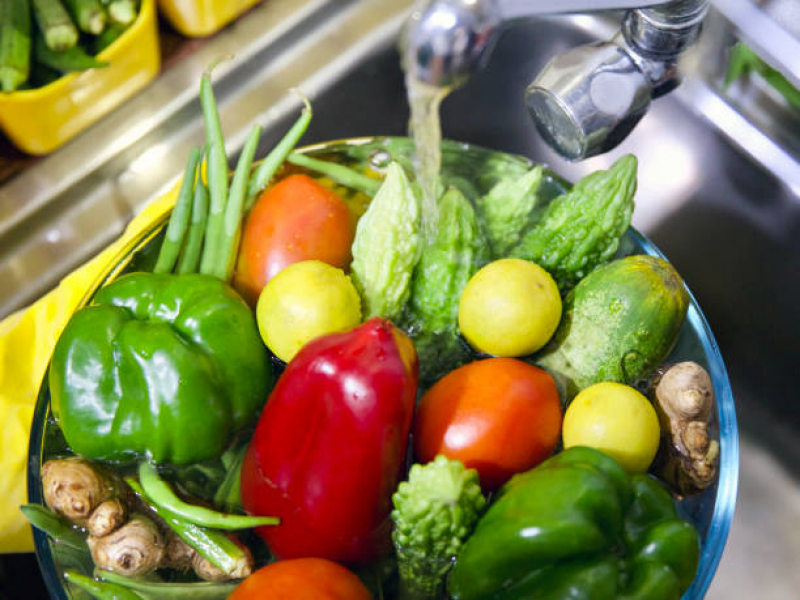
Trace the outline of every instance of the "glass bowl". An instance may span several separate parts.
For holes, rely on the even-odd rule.
[[[681,500],[678,504],[680,514],[697,527],[702,541],[701,557],[698,572],[684,598],[702,598],[712,581],[725,545],[733,517],[738,483],[739,448],[735,409],[730,383],[718,346],[697,302],[690,292],[690,304],[686,320],[669,361],[695,360],[710,372],[716,394],[717,412],[711,426],[711,434],[720,438],[720,453],[717,480],[701,494]],[[532,166],[528,159],[446,140],[442,146],[442,178],[444,184],[458,186],[470,199],[487,192],[501,176],[519,176]],[[359,138],[308,146],[298,151],[317,157],[332,160],[378,174],[393,160],[410,166],[413,148],[408,138]],[[49,389],[46,376],[39,394],[33,421],[29,451],[28,487],[30,503],[43,503],[40,469],[44,461],[67,450],[59,429],[51,417]],[[81,305],[88,304],[98,289],[126,271],[151,269],[165,221],[143,231],[119,255],[87,291]],[[52,542],[42,532],[34,531],[35,549],[47,587],[54,598],[68,598],[63,584],[63,568],[82,568],[72,563],[69,556],[56,556]],[[617,255],[646,254],[663,257],[659,250],[645,237],[634,229],[629,229],[622,241]],[[549,170],[540,192],[548,199],[563,192],[569,184]]]

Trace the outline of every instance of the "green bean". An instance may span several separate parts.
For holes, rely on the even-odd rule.
[[[235,588],[239,585],[240,581],[210,582],[201,582],[171,583],[128,578],[108,571],[95,570],[95,575],[104,580],[133,589],[143,598],[147,600],[169,600],[174,599],[207,600],[220,600],[229,596]]]
[[[161,246],[157,262],[154,269],[154,273],[171,273],[180,253],[189,224],[192,207],[192,201],[198,165],[202,157],[202,151],[198,148],[193,148],[190,152],[183,178],[181,188],[170,218],[166,234]]]
[[[220,144],[224,145],[224,141],[219,113],[213,91],[211,80],[211,72],[216,64],[215,62],[202,76],[201,81],[200,96],[207,141],[209,145]]]
[[[259,165],[251,177],[248,189],[248,196],[244,210],[249,210],[258,194],[269,182],[307,129],[313,114],[311,104],[306,97],[300,94],[304,105],[301,115],[287,133]]]
[[[65,579],[78,587],[83,589],[99,600],[142,600],[142,597],[125,587],[117,584],[103,581],[98,581],[74,571],[65,571],[64,574]]]
[[[243,444],[237,449],[231,453],[229,462],[226,466],[228,471],[214,496],[214,504],[218,507],[223,507],[227,510],[236,509],[241,509],[241,493],[240,480],[241,468],[247,448],[247,444]],[[223,463],[225,463],[226,456],[223,454]]]
[[[134,479],[129,477],[125,479],[129,485],[150,507],[179,537],[199,554],[227,574],[234,574],[241,571],[242,565],[247,564],[249,559],[245,551],[223,532],[203,527],[187,521],[166,508],[156,505],[143,489],[140,483]]]
[[[20,508],[26,518],[33,526],[47,534],[55,540],[66,545],[79,549],[86,549],[86,535],[81,531],[72,526],[68,520],[61,516],[40,505],[34,504],[22,505]]]
[[[209,150],[208,166],[207,170],[210,202],[204,245],[200,268],[201,273],[214,275],[217,271],[217,263],[223,230],[225,210],[227,203],[227,161],[224,148],[220,143],[211,143]]]
[[[202,180],[198,179],[195,190],[191,219],[186,242],[178,263],[177,272],[181,274],[193,273],[197,272],[205,233],[208,213],[208,190]]]
[[[317,159],[296,153],[290,153],[287,159],[290,163],[318,172],[343,185],[363,192],[370,196],[374,196],[380,187],[381,181],[373,179],[345,166]]]
[[[154,465],[145,461],[140,464],[139,471],[140,484],[149,500],[156,506],[165,509],[176,516],[191,523],[202,526],[216,529],[233,530],[278,524],[280,519],[273,517],[258,517],[228,514],[189,504],[177,497],[167,483],[160,478]]]
[[[233,275],[240,236],[244,198],[253,160],[261,133],[260,125],[254,125],[239,158],[228,195],[222,238],[219,250],[219,260],[217,276],[228,282]]]

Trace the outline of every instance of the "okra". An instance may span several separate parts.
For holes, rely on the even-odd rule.
[[[34,41],[34,56],[39,63],[63,73],[67,73],[75,71],[81,71],[93,68],[100,68],[108,66],[108,63],[100,61],[86,53],[80,46],[76,46],[67,50],[60,52],[55,52],[48,47],[42,36],[38,35]]]
[[[63,51],[75,46],[78,41],[78,31],[68,12],[59,0],[33,0],[34,16],[48,47],[55,51]]]
[[[30,70],[31,30],[29,0],[0,0],[0,86],[4,92],[11,92],[17,89],[29,78]]]
[[[71,13],[80,30],[95,35],[99,34],[106,28],[107,16],[105,10],[99,0],[64,0],[67,7]]]

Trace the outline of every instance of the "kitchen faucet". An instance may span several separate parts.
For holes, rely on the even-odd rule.
[[[621,142],[645,114],[651,100],[669,92],[679,84],[678,58],[696,40],[708,7],[708,0],[509,0],[422,0],[415,5],[401,36],[400,47],[407,76],[430,86],[448,88],[458,87],[486,61],[498,36],[502,22],[517,18],[555,14],[626,9],[620,31],[609,40],[572,48],[554,57],[526,89],[525,103],[541,135],[552,148],[567,159],[578,160],[606,152]]]

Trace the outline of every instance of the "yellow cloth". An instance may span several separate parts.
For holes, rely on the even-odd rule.
[[[173,205],[176,195],[177,187],[152,203],[130,223],[123,236],[96,257],[66,277],[58,287],[29,307],[9,316],[0,323],[0,553],[33,551],[33,543],[30,528],[18,507],[27,502],[27,482],[26,465],[30,425],[39,388],[57,338],[89,287],[131,239],[160,219]]]

